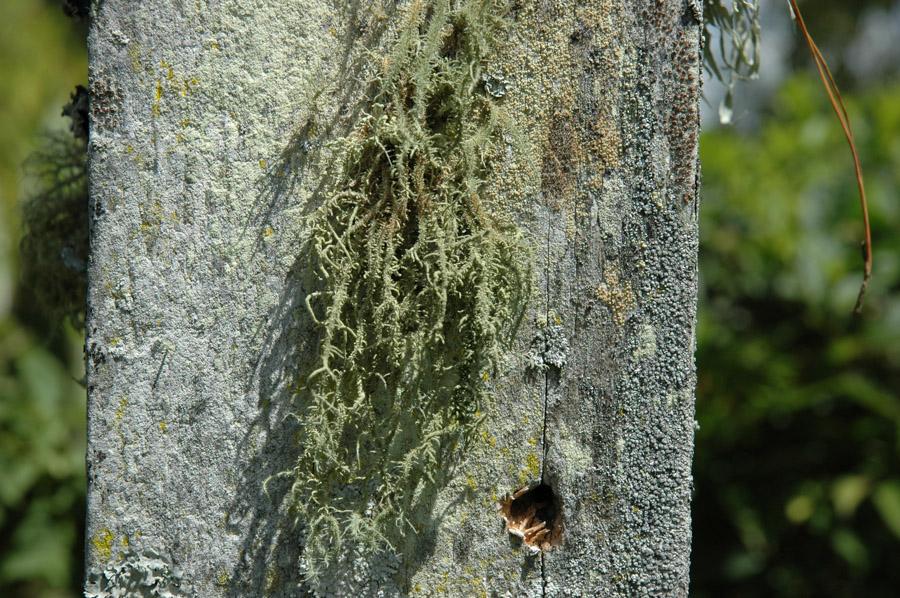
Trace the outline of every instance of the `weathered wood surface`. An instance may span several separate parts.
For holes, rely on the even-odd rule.
[[[104,0],[96,5],[90,33],[92,234],[87,339],[89,422],[88,567],[98,568],[154,550],[182,570],[183,580],[201,596],[303,595],[296,560],[302,548],[284,506],[287,484],[263,481],[292,465],[297,453],[289,410],[298,354],[311,349],[296,272],[305,216],[322,175],[323,147],[361,96],[356,80],[361,47],[375,46],[404,8],[376,9],[367,3],[315,0],[166,0],[150,3]],[[504,102],[533,150],[527,159],[511,159],[493,183],[501,200],[495,208],[514,215],[534,248],[537,290],[526,321],[499,380],[482,437],[417,523],[421,530],[397,560],[358,554],[341,577],[320,583],[319,594],[675,596],[688,594],[694,374],[693,354],[697,269],[697,150],[699,82],[699,1],[550,0],[512,3],[512,32],[490,68],[508,81]],[[509,536],[495,510],[502,495],[542,478],[555,489],[563,505],[564,530],[562,546],[535,556]]]

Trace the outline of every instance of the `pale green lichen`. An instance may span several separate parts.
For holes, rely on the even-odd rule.
[[[198,595],[183,579],[181,571],[173,564],[172,559],[150,550],[138,552],[130,550],[114,561],[108,561],[102,570],[97,568],[87,571],[84,594],[85,598],[116,598],[126,596],[132,598],[192,598]]]
[[[481,199],[488,178],[507,150],[505,123],[497,82],[485,74],[492,46],[505,27],[502,2],[495,0],[412,2],[386,55],[371,55],[372,77],[369,100],[353,130],[333,146],[337,165],[325,201],[311,217],[308,253],[311,257],[306,304],[320,335],[317,361],[301,382],[299,458],[292,471],[294,507],[304,534],[303,570],[311,582],[341,559],[341,554],[361,549],[376,553],[395,550],[403,536],[414,529],[411,519],[417,501],[430,493],[478,430],[492,372],[519,325],[532,286],[528,252],[517,229],[489,212]]]

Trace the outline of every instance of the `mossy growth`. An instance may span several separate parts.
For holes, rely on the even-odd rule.
[[[372,84],[362,115],[349,133],[335,144],[338,166],[323,204],[311,215],[309,245],[311,286],[305,302],[320,334],[316,363],[302,379],[297,417],[300,423],[299,458],[293,470],[293,503],[304,534],[303,566],[311,582],[350,550],[396,551],[404,536],[413,531],[414,511],[435,489],[477,431],[489,393],[489,383],[521,320],[532,287],[529,253],[517,228],[491,212],[482,200],[491,174],[508,150],[508,121],[498,95],[486,87],[488,59],[506,27],[503,3],[492,0],[410,2],[387,52],[371,55]]]

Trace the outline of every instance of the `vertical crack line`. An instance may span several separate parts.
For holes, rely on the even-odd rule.
[[[547,453],[547,427],[549,396],[549,375],[546,368],[543,375],[544,379],[542,414],[541,451],[542,453],[540,463],[540,479],[541,483],[545,483],[545,464]],[[548,215],[546,242],[545,299],[545,326],[549,326],[550,308],[550,292],[551,262],[551,241],[552,219],[550,216],[550,207],[548,206],[547,217]]]
[[[544,552],[543,549],[540,553],[541,579],[541,594],[542,598],[546,596],[546,591],[547,581],[545,571],[545,565]]]
[[[572,348],[570,354],[572,359],[571,370],[576,371],[578,354],[575,348],[575,340],[578,328],[578,294],[580,290],[579,281],[579,267],[577,254],[578,248],[577,244],[579,231],[578,210],[578,196],[577,190],[572,205],[574,228],[572,242],[572,253],[574,276],[571,288],[572,294],[571,298],[572,320],[572,327],[570,347]],[[573,30],[578,27],[578,2],[574,2],[572,8]],[[594,74],[592,69],[589,67],[584,69],[592,84],[594,83]],[[576,176],[576,190],[581,188],[577,183],[577,173]],[[581,134],[576,128],[576,135]],[[586,164],[590,168],[593,164]],[[588,225],[587,230],[591,230]]]
[[[545,466],[547,455],[547,430],[549,395],[549,378],[548,371],[544,370],[544,377],[543,402],[542,411],[541,454],[540,465],[540,482],[545,484]],[[550,303],[551,251],[551,233],[553,220],[550,213],[551,209],[548,204],[547,214],[546,253],[545,276],[545,325],[549,327]],[[541,588],[541,597],[546,596],[546,590],[547,580],[545,572],[545,557],[544,552],[540,550]]]

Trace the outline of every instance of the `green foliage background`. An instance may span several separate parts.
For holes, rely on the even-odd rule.
[[[700,319],[698,331],[698,430],[696,451],[692,593],[697,596],[894,596],[900,581],[900,339],[900,81],[847,94],[867,177],[876,245],[875,274],[862,320],[850,316],[860,275],[858,209],[848,152],[829,108],[806,67],[800,74],[792,78],[764,111],[761,127],[749,133],[723,128],[702,135],[703,180]],[[87,80],[82,27],[65,18],[57,1],[5,0],[0,5],[0,251],[0,596],[35,597],[75,596],[79,593],[83,545],[85,395],[76,381],[83,375],[80,337],[54,316],[39,311],[20,276],[20,208],[28,190],[21,166],[46,130],[66,127],[59,114],[74,86]],[[851,3],[824,3],[820,22],[808,1],[807,19],[823,32],[823,47],[846,36]]]
[[[3,0],[0,4],[0,174],[0,596],[21,597],[74,596],[81,582],[85,480],[85,390],[76,382],[83,377],[80,337],[58,317],[40,311],[22,278],[18,248],[21,237],[21,206],[24,197],[31,191],[24,177],[23,162],[42,144],[45,133],[68,127],[59,114],[75,84],[86,82],[87,74],[83,30],[64,15],[58,4],[28,0]]]
[[[875,279],[861,320],[850,316],[861,275],[859,208],[849,150],[818,83],[811,75],[797,75],[783,85],[756,132],[743,135],[730,128],[705,133],[701,145],[703,188],[701,256],[702,297],[698,335],[698,420],[695,471],[693,586],[698,596],[895,596],[900,585],[900,415],[900,202],[900,82],[859,93],[848,104],[866,174],[875,243]]]

